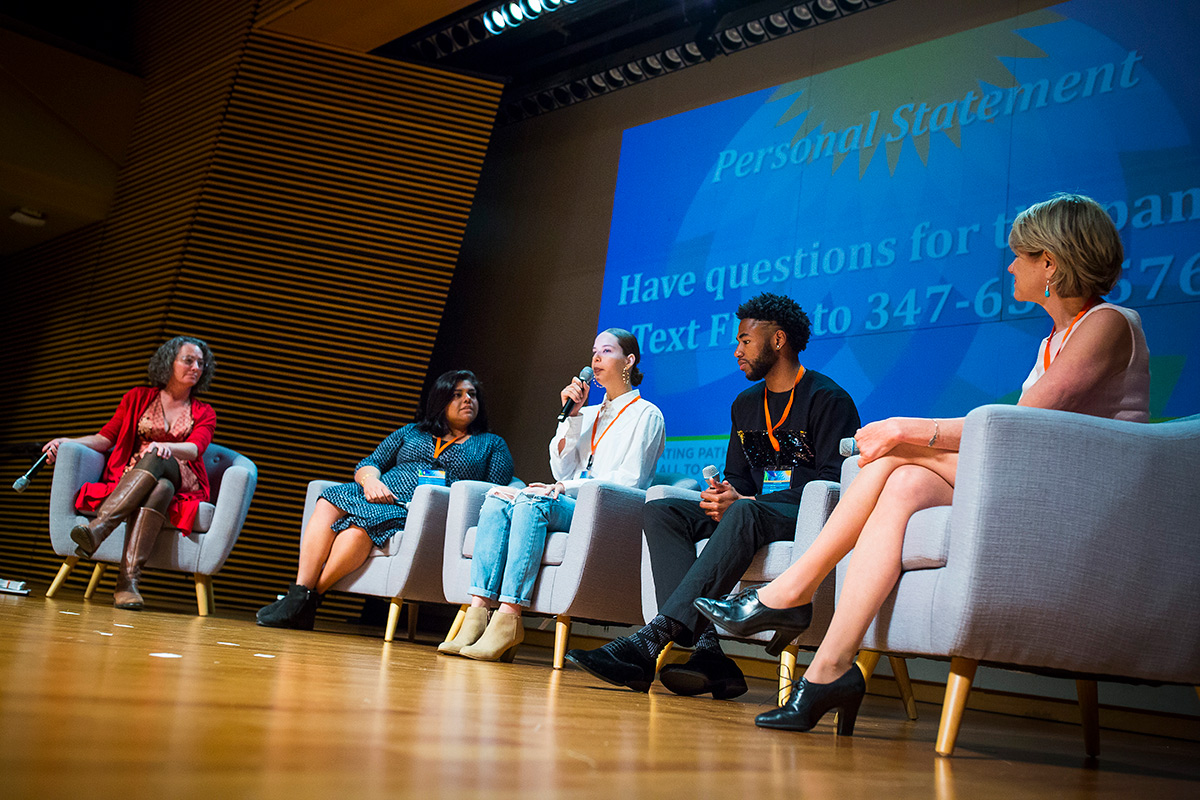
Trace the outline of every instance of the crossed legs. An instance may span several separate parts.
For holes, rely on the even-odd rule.
[[[332,527],[335,522],[345,516],[346,512],[322,498],[317,501],[315,509],[305,529],[302,540],[296,584],[313,589],[322,595],[341,579],[365,563],[374,544],[364,529],[356,526],[351,526],[337,533]]]

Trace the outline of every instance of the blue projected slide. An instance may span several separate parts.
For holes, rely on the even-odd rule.
[[[1051,320],[1037,305],[1013,302],[1007,234],[1015,213],[1057,191],[1079,191],[1104,203],[1121,231],[1127,254],[1124,278],[1108,299],[1140,311],[1152,353],[1152,417],[1200,413],[1200,148],[1200,104],[1195,103],[1200,5],[1164,0],[1140,3],[1136,15],[1123,0],[1075,0],[633,128],[624,133],[600,315],[601,326],[623,326],[638,334],[645,362],[644,394],[663,409],[671,441],[659,469],[697,474],[704,463],[723,464],[730,400],[748,384],[732,358],[738,303],[762,291],[789,294],[810,314],[814,335],[801,361],[835,379],[853,395],[865,421],[896,415],[959,416],[986,402],[1015,402]]]

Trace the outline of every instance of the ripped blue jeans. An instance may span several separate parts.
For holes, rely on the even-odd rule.
[[[569,529],[575,504],[574,498],[562,495],[553,500],[545,496],[520,494],[512,501],[491,495],[486,497],[480,513],[472,557],[470,594],[527,608],[530,604],[549,530],[561,531]]]

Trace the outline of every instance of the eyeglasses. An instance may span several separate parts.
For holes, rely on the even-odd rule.
[[[179,362],[190,368],[196,366],[203,369],[205,365],[205,362],[203,358],[197,358],[188,356],[177,359]]]

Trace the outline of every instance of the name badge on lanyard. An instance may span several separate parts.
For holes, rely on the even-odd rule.
[[[447,486],[446,474],[446,470],[442,469],[434,469],[422,468],[418,470],[418,476],[417,485],[424,485]]]
[[[763,489],[763,494],[767,494],[788,489],[791,487],[792,470],[788,469],[768,470],[764,470]]]

